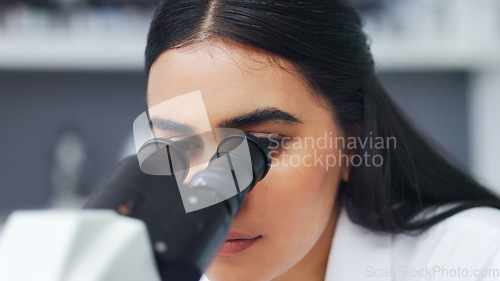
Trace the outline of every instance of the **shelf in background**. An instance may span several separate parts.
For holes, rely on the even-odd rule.
[[[484,44],[486,43],[478,44],[450,41],[431,40],[425,41],[403,41],[391,39],[393,40],[374,40],[371,48],[376,64],[377,70],[451,70],[480,71],[492,69],[496,69],[500,67],[500,52],[498,48],[499,43]]]
[[[144,38],[139,37],[134,39],[120,40],[109,40],[105,39],[99,40],[94,39],[88,40],[80,40],[71,42],[57,39],[58,38],[44,40],[21,42],[0,42],[0,69],[9,70],[104,70],[142,70],[144,62],[144,53],[146,41],[144,33]]]
[[[57,36],[35,40],[15,41],[0,42],[0,69],[17,69],[52,70],[56,69],[77,70],[142,70],[144,62],[144,53],[146,42],[146,31],[142,36],[136,35],[128,37],[110,38],[81,38],[76,41],[65,40]],[[430,41],[426,43],[418,42],[408,42],[393,40],[373,40],[372,50],[378,70],[427,70],[454,69],[474,71],[500,67],[500,51],[494,47],[499,44],[470,45],[447,42]]]
[[[142,71],[147,32],[156,0],[92,0],[70,0],[77,4],[57,8],[39,7],[11,0],[19,4],[8,8],[0,8],[0,69],[69,70],[135,70]],[[377,8],[364,14],[365,30],[372,43],[371,47],[378,71],[419,70],[454,70],[477,71],[499,68],[500,62],[500,32],[498,24],[500,13],[500,2],[493,0],[448,0],[436,1],[432,0],[408,1],[378,0]],[[355,0],[360,7],[367,7],[367,0]],[[134,3],[149,3],[141,8]],[[52,0],[55,4],[65,2],[60,0]],[[110,5],[96,5],[106,3]]]

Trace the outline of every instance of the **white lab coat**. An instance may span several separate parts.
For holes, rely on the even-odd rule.
[[[329,257],[325,281],[433,281],[457,280],[478,281],[500,281],[500,210],[487,207],[479,207],[463,211],[435,225],[421,235],[415,236],[387,234],[377,234],[355,224],[349,219],[345,210],[341,208]],[[209,281],[205,276],[201,281]]]

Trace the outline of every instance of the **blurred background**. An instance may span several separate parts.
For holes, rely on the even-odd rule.
[[[10,212],[17,209],[81,206],[100,177],[124,156],[134,152],[131,136],[132,122],[144,109],[145,80],[143,73],[143,57],[148,26],[157,0],[0,0],[0,176],[0,226]],[[420,130],[424,132],[452,159],[486,185],[500,192],[500,169],[496,162],[500,157],[500,92],[500,0],[351,0],[366,22],[365,28],[370,38],[379,76],[391,95]]]

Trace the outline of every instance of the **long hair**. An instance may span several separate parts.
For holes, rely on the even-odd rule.
[[[345,207],[351,220],[358,224],[373,230],[393,233],[421,231],[458,212],[476,206],[489,206],[500,208],[500,200],[495,194],[479,184],[465,172],[455,167],[434,150],[421,134],[416,131],[390,99],[380,84],[374,72],[374,63],[366,36],[362,30],[362,19],[347,1],[337,0],[177,0],[168,0],[160,3],[153,18],[147,40],[145,70],[147,77],[152,63],[165,50],[184,47],[215,38],[223,38],[254,47],[289,61],[308,83],[315,93],[325,98],[334,109],[335,117],[345,132],[357,124],[361,124],[360,139],[373,138],[395,138],[397,145],[395,149],[366,146],[356,148],[355,155],[367,155],[383,157],[382,165],[362,165],[351,168],[348,181],[340,183],[338,199]],[[444,205],[451,206],[442,212],[435,212],[428,216],[418,217],[425,212]]]

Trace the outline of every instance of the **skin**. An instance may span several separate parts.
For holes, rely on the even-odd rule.
[[[334,112],[323,99],[317,97],[299,75],[282,67],[291,69],[291,65],[285,60],[274,57],[280,67],[263,52],[234,42],[215,42],[200,43],[186,49],[170,49],[161,54],[150,69],[147,92],[148,107],[153,107],[173,97],[198,90],[202,92],[210,126],[215,128],[229,118],[251,112],[264,107],[273,107],[287,112],[300,119],[300,123],[277,121],[265,122],[240,129],[262,138],[268,137],[272,133],[293,138],[285,143],[287,148],[278,148],[273,154],[273,164],[269,173],[245,198],[243,208],[231,224],[231,231],[262,236],[252,247],[238,254],[229,256],[218,255],[205,273],[211,281],[324,280],[328,257],[338,215],[338,205],[335,199],[340,181],[348,179],[349,167],[340,163],[327,169],[323,166],[309,163],[291,163],[290,155],[306,156],[314,154],[321,155],[345,153],[340,149],[332,147],[322,149],[294,145],[298,138],[323,136],[327,132],[333,132],[333,137],[344,135],[334,117]],[[193,117],[178,121],[197,123]],[[175,113],[170,118],[175,119]]]

